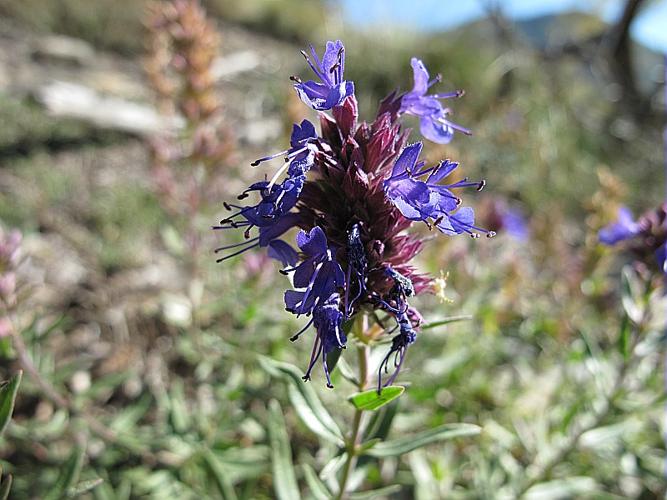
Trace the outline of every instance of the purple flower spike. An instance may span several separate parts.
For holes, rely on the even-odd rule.
[[[292,77],[297,82],[294,87],[301,100],[313,109],[319,111],[328,110],[339,105],[349,96],[354,95],[354,83],[343,79],[345,56],[344,46],[341,41],[327,41],[324,55],[321,62],[314,48],[310,46],[311,57],[302,50],[303,55],[320,82],[313,81],[301,82],[298,78]]]
[[[640,230],[639,224],[634,221],[631,211],[625,206],[619,208],[617,217],[617,221],[605,227],[599,231],[598,235],[600,242],[606,245],[613,245],[617,243],[634,237],[639,234]]]
[[[448,120],[447,116],[450,112],[449,108],[444,108],[439,100],[464,96],[464,91],[458,90],[450,93],[425,95],[430,87],[441,80],[440,74],[430,81],[428,72],[422,61],[413,57],[411,61],[414,75],[414,85],[411,91],[402,96],[400,112],[416,116],[420,118],[420,131],[425,138],[440,144],[447,144],[452,140],[455,130],[471,136],[471,131]]]
[[[307,319],[304,327],[289,339],[294,341],[311,328],[315,330],[312,353],[303,379],[310,380],[314,368],[321,360],[328,388],[332,386],[326,355],[345,347],[347,340],[342,328],[344,322],[352,322],[358,314],[366,314],[384,328],[384,317],[391,317],[396,327],[385,334],[392,342],[379,367],[378,389],[394,382],[404,361],[408,346],[415,342],[423,318],[409,302],[415,296],[431,289],[434,281],[411,264],[427,240],[407,230],[418,221],[447,234],[467,233],[478,238],[479,233],[496,234],[475,226],[472,208],[463,207],[459,194],[462,188],[482,189],[484,182],[464,180],[452,181],[450,176],[460,165],[447,159],[432,167],[420,160],[422,142],[405,146],[409,133],[401,128],[400,115],[410,114],[420,118],[422,134],[428,139],[441,143],[449,142],[455,131],[471,133],[448,120],[449,110],[441,105],[440,99],[462,96],[462,92],[427,95],[429,88],[441,78],[431,79],[421,60],[413,59],[414,87],[409,93],[393,92],[381,102],[376,117],[370,122],[360,120],[353,82],[344,80],[345,49],[340,41],[328,41],[321,59],[313,48],[302,53],[316,76],[311,82],[292,77],[295,89],[303,102],[319,112],[319,130],[306,120],[293,126],[290,143],[286,150],[256,160],[253,165],[283,157],[284,163],[272,175],[250,185],[237,199],[252,201],[223,204],[232,213],[214,229],[240,229],[246,241],[217,248],[216,252],[225,250],[224,260],[253,248],[265,248],[270,256],[282,262],[282,273],[291,277],[291,285],[284,294],[285,310]],[[292,229],[299,229],[296,239],[299,252],[286,242],[284,235]]]

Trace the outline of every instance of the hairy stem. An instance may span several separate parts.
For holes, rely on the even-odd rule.
[[[346,492],[350,478],[357,462],[358,452],[361,445],[362,433],[362,424],[363,410],[355,409],[351,433],[346,445],[347,451],[347,459],[343,468],[343,473],[341,478],[339,492],[336,498],[339,500],[346,498]],[[368,385],[368,369],[370,353],[370,347],[366,344],[361,343],[358,347],[359,381],[358,388],[360,392],[366,390]],[[361,326],[365,331],[367,324],[367,319],[365,316],[360,319]]]

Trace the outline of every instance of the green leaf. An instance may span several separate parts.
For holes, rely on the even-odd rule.
[[[317,500],[328,500],[334,496],[320,479],[310,465],[304,464],[302,467],[304,472],[304,476],[313,497]]]
[[[62,469],[56,482],[49,492],[44,498],[46,500],[55,500],[63,498],[71,487],[77,482],[83,465],[85,454],[85,447],[77,445]]]
[[[209,472],[213,478],[219,493],[224,500],[236,500],[237,497],[230,481],[227,475],[224,465],[219,460],[217,456],[210,449],[205,449],[202,454],[202,456]]]
[[[341,357],[342,349],[335,348],[326,355],[327,366],[331,374],[334,370]]]
[[[401,485],[391,485],[386,487],[381,488],[362,492],[352,493],[348,496],[352,500],[358,500],[373,499],[389,495],[397,492],[401,490]]]
[[[394,418],[398,412],[400,400],[396,399],[389,404],[385,406],[378,411],[373,413],[364,433],[364,437],[363,441],[378,438],[381,440],[385,440],[389,434],[390,429]]]
[[[352,369],[345,359],[341,356],[338,361],[337,365],[338,371],[342,376],[352,384],[359,387],[359,383]]]
[[[276,400],[271,400],[269,404],[269,417],[268,426],[272,455],[272,462],[273,482],[276,495],[279,500],[299,500],[300,494],[297,483],[294,467],[292,460],[292,454],[287,431],[281,407]]]
[[[399,456],[403,454],[430,444],[460,437],[476,435],[481,432],[481,428],[477,425],[462,423],[456,423],[454,424],[447,424],[410,436],[390,441],[380,442],[365,453],[376,458],[382,458],[392,456]]]
[[[629,360],[631,353],[630,341],[631,333],[630,321],[628,316],[624,315],[621,325],[618,342],[619,351],[622,355],[625,361]]]
[[[376,410],[387,404],[401,395],[405,389],[403,386],[389,386],[381,389],[381,393],[378,394],[377,390],[373,389],[351,395],[347,399],[359,410],[365,410],[369,411]]]
[[[20,371],[10,379],[7,383],[0,385],[0,436],[2,434],[8,425],[13,412],[15,401],[22,375],[22,371]]]
[[[424,330],[435,328],[441,326],[452,323],[462,321],[472,320],[474,316],[470,315],[461,315],[457,316],[453,316],[436,321],[430,322],[421,326],[421,329]]]
[[[4,478],[0,477],[0,500],[8,500],[12,482],[12,475],[8,475]]]
[[[344,440],[343,435],[335,421],[324,407],[312,386],[303,381],[301,371],[296,367],[287,363],[278,362],[266,357],[259,356],[260,365],[271,375],[288,381],[288,394],[290,401],[301,421],[313,432],[320,437],[339,446],[344,446]]]
[[[645,309],[643,288],[641,279],[631,266],[625,266],[622,271],[621,278],[621,301],[627,315],[636,324],[640,323],[645,313]]]
[[[570,477],[537,484],[531,487],[525,494],[523,498],[530,500],[544,500],[568,498],[576,498],[588,493],[599,491],[599,486],[593,478],[587,477]]]
[[[75,498],[81,495],[94,489],[103,483],[105,479],[99,478],[83,481],[68,490],[67,495],[68,498]]]

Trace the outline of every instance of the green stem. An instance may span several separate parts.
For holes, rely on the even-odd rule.
[[[336,498],[339,500],[346,498],[346,491],[349,480],[356,465],[362,437],[362,424],[363,410],[357,408],[354,415],[351,434],[346,444],[347,452],[347,459],[344,465],[338,496]],[[368,368],[370,353],[370,348],[366,343],[358,345],[359,371],[359,383],[358,388],[360,392],[366,390],[368,383]],[[364,330],[367,322],[365,317],[361,319]]]

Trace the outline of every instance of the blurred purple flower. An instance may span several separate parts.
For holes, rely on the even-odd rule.
[[[627,242],[625,246],[642,262],[647,262],[654,258],[661,272],[667,273],[667,203],[663,203],[656,209],[646,212],[637,221],[633,220],[630,210],[622,206],[618,211],[617,220],[600,230],[598,234],[600,242],[606,245],[615,245],[623,242]]]
[[[339,105],[349,96],[354,95],[354,84],[350,81],[345,81],[343,76],[345,59],[345,51],[341,40],[326,42],[325,52],[321,61],[312,45],[310,46],[311,58],[305,51],[301,52],[320,82],[313,81],[301,82],[298,78],[293,78],[297,82],[294,86],[301,100],[316,111],[328,110]]]
[[[601,229],[598,234],[600,242],[606,245],[613,245],[621,241],[633,238],[638,235],[640,231],[640,227],[634,220],[630,211],[627,207],[623,206],[619,208],[616,221]]]
[[[448,93],[426,95],[429,88],[441,80],[440,74],[430,80],[429,73],[421,60],[413,57],[411,63],[413,69],[414,83],[413,89],[402,96],[400,112],[416,116],[420,118],[420,131],[424,137],[436,143],[447,144],[452,140],[455,130],[471,136],[471,131],[450,121],[447,117],[451,110],[442,106],[440,99],[457,98],[463,96],[464,92],[460,90]]]

